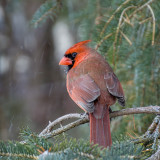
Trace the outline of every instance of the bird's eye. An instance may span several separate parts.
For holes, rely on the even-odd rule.
[[[76,57],[77,53],[75,52],[73,52],[72,55],[72,57]]]

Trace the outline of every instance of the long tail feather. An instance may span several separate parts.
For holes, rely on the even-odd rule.
[[[110,126],[109,109],[108,106],[105,112],[103,117],[101,118],[97,118],[93,115],[95,114],[90,114],[90,142],[92,142],[94,144],[98,144],[103,147],[107,148],[107,147],[112,145],[112,141],[111,137]]]

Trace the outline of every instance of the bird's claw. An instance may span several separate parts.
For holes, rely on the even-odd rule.
[[[80,115],[82,118],[86,118],[89,114],[88,112],[83,112],[85,113],[81,113]]]

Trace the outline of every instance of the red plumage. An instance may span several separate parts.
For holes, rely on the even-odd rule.
[[[86,40],[88,41],[83,41],[76,44],[66,51],[66,52],[59,64],[68,66],[67,81],[67,90],[70,96],[75,103],[85,111],[89,113],[90,121],[90,141],[94,144],[98,144],[103,147],[111,146],[112,142],[111,138],[110,125],[109,111],[109,107],[115,103],[117,98],[119,103],[123,106],[125,106],[124,93],[121,85],[118,79],[114,73],[112,69],[102,56],[93,49],[86,46],[86,44],[91,40]]]

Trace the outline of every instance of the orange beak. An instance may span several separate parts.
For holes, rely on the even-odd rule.
[[[72,60],[66,57],[63,57],[59,63],[59,65],[72,65]]]

